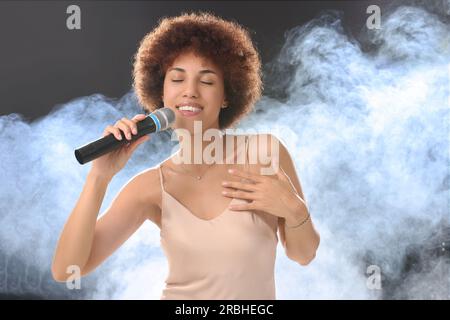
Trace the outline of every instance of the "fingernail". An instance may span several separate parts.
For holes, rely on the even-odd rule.
[[[227,194],[227,191],[222,191],[222,194],[225,195]]]
[[[224,182],[223,180],[222,185],[227,185],[228,184],[225,180]]]
[[[228,171],[229,173],[233,173],[235,171],[233,169],[229,169]]]
[[[122,136],[120,134],[119,136],[118,134],[117,139],[122,140]]]
[[[132,130],[133,134],[137,134],[137,130],[135,129]]]

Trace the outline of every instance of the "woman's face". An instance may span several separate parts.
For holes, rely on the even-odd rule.
[[[176,117],[175,122],[172,126],[172,129],[183,128],[194,134],[194,121],[202,121],[202,131],[212,128],[219,128],[219,114],[222,106],[226,104],[224,92],[224,82],[222,70],[209,59],[201,57],[190,51],[180,54],[168,68],[165,75],[163,93],[162,99],[165,107],[171,108],[175,113]]]

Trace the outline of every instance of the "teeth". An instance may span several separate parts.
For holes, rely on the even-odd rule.
[[[179,110],[186,111],[196,112],[201,111],[201,108],[190,106],[181,106],[180,105]]]

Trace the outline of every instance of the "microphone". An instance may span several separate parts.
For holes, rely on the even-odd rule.
[[[93,160],[120,147],[124,144],[134,141],[146,134],[162,131],[168,129],[175,119],[175,113],[170,109],[166,107],[155,110],[157,111],[150,114],[143,120],[136,123],[137,129],[137,134],[132,136],[131,140],[127,140],[124,136],[122,131],[119,132],[122,136],[122,140],[117,140],[113,134],[110,134],[97,140],[80,147],[75,150],[75,156],[80,164],[84,164]]]

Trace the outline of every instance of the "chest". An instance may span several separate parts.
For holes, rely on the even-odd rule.
[[[164,182],[165,196],[170,197],[198,219],[207,220],[211,220],[219,216],[226,210],[233,199],[222,195],[222,191],[229,189],[222,186],[222,181],[240,181],[240,178],[227,173],[229,168],[243,169],[238,166],[221,164],[210,170],[199,180],[196,177],[182,174],[169,170],[164,171],[165,176]]]

